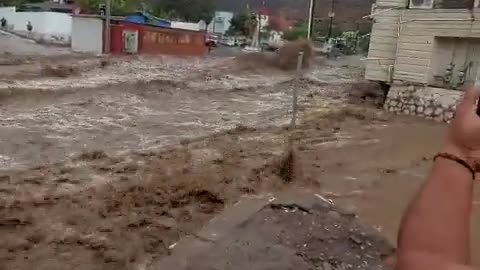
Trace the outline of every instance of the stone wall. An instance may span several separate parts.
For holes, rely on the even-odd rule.
[[[392,85],[387,97],[384,107],[387,110],[399,114],[414,115],[439,122],[450,122],[453,118],[457,102],[461,98],[463,94],[461,91],[430,87],[408,85],[410,86],[400,85]]]

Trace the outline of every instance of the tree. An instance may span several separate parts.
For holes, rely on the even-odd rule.
[[[283,38],[286,40],[292,41],[294,40],[303,39],[307,38],[308,28],[308,26],[306,22],[301,22],[299,23],[298,23],[288,31],[284,32]]]
[[[254,33],[258,22],[256,14],[249,12],[244,12],[239,14],[238,14],[233,17],[230,22],[230,28],[229,28],[227,33],[231,35],[243,35],[249,37],[251,37]]]
[[[169,14],[178,19],[186,21],[195,22],[199,22],[201,19],[208,23],[212,20],[214,12],[215,6],[214,0],[151,0],[149,4],[153,11],[154,9],[154,15],[165,14]]]
[[[123,15],[140,10],[145,11],[155,16],[167,19],[175,19],[194,22],[198,22],[201,20],[208,22],[212,19],[215,7],[214,0],[147,0],[143,1],[133,0],[112,0],[112,14],[117,15]],[[105,3],[106,0],[77,0],[78,4],[85,12],[98,13],[100,5]]]
[[[112,15],[124,15],[133,12],[137,11],[143,7],[141,1],[131,0],[111,0]],[[92,13],[99,13],[99,7],[101,4],[105,4],[106,0],[77,0],[77,4],[81,7],[82,11]]]
[[[146,11],[150,14],[151,14],[156,17],[169,20],[173,20],[177,19],[177,16],[175,12],[171,10],[167,11],[160,9],[150,8]]]
[[[0,6],[17,6],[17,7],[21,6],[25,4],[31,3],[35,3],[44,2],[44,0],[0,0]]]
[[[267,28],[271,31],[275,31],[280,32],[288,31],[291,28],[292,22],[283,17],[279,16],[270,16]]]
[[[323,21],[325,22],[317,22],[314,26],[315,31],[317,35],[318,36],[328,37],[329,27],[329,22],[327,21]],[[337,25],[334,24],[332,27],[332,37],[335,38],[341,36],[342,32],[343,32],[341,28]]]

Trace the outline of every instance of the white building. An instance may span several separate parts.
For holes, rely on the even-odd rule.
[[[267,42],[270,47],[275,48],[279,48],[283,46],[284,44],[283,36],[283,32],[275,31],[270,31],[269,34],[268,40]]]
[[[267,15],[260,15],[260,24],[262,32],[264,29],[265,31],[265,29],[269,24],[269,16]]]
[[[208,26],[208,32],[213,33],[219,34],[220,35],[224,35],[229,29],[231,24],[231,20],[234,16],[235,15],[231,12],[223,11],[216,11],[211,23]]]
[[[206,23],[202,20],[198,23],[192,23],[176,21],[172,21],[171,23],[171,27],[173,28],[186,30],[195,31],[205,31],[206,29]]]
[[[71,47],[73,51],[87,53],[102,54],[103,50],[103,36],[104,20],[100,16],[94,15],[72,15],[73,22],[72,23],[72,28]]]
[[[18,34],[28,36],[35,40],[61,44],[70,44],[72,28],[72,18],[69,14],[53,12],[16,12],[15,7],[2,7],[0,10],[0,19],[4,17],[7,21],[7,28],[8,30]],[[28,31],[27,26],[30,22],[32,26],[32,32]]]
[[[454,112],[458,100],[462,97],[462,89],[467,86],[475,84],[480,78],[480,15],[480,1],[446,0],[377,0],[371,15],[373,23],[370,46],[366,66],[365,77],[370,80],[382,82],[386,90],[389,89],[385,105],[386,109],[393,112],[419,116],[438,121],[452,121]]]

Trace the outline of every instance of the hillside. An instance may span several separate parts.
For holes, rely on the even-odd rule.
[[[370,12],[371,6],[375,1],[373,0],[336,0],[336,20],[341,23],[347,22],[352,23],[359,19]],[[301,19],[306,17],[308,13],[309,0],[265,0],[266,6],[270,13],[275,14],[281,14],[292,19]],[[217,10],[224,10],[228,11],[239,12],[246,8],[247,3],[253,8],[258,8],[262,2],[261,0],[217,0]],[[327,19],[331,4],[331,0],[316,0],[316,17],[322,19]]]

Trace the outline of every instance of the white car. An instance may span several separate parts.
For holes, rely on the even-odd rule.
[[[221,44],[227,46],[232,47],[236,45],[236,41],[235,38],[231,37],[224,37],[223,39],[222,37]]]

